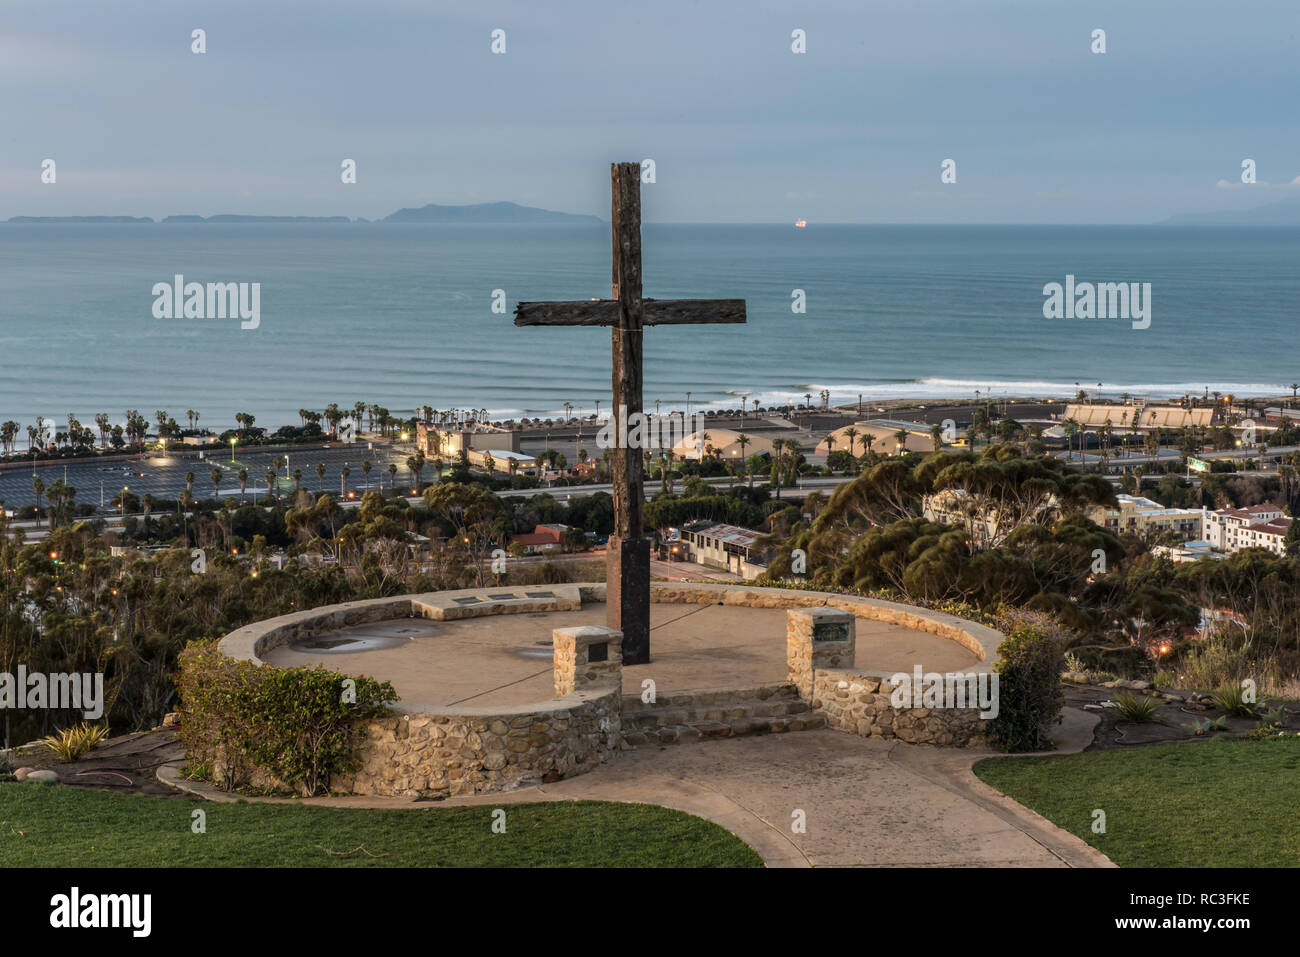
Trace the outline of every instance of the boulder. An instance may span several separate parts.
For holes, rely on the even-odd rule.
[[[59,783],[59,776],[56,771],[45,769],[31,770],[26,776],[25,780],[38,783],[55,784]]]

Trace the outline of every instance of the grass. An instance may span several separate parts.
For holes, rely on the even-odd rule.
[[[1122,867],[1300,867],[1300,818],[1295,811],[1295,783],[1300,772],[1300,738],[1291,736],[1251,741],[1219,738],[1136,748],[1034,758],[995,758],[978,763],[973,770],[979,778],[1094,846]],[[1106,834],[1092,833],[1094,808],[1105,811]]]
[[[654,805],[587,801],[506,804],[506,833],[492,833],[492,806],[387,810],[371,810],[244,802],[224,804],[102,792],[83,788],[0,782],[0,867],[752,867],[762,866],[760,857],[746,843],[712,822]],[[206,834],[191,833],[192,811],[206,812]]]

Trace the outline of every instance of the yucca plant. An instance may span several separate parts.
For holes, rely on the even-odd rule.
[[[1238,717],[1255,717],[1258,705],[1254,702],[1248,702],[1245,698],[1246,691],[1242,685],[1229,685],[1223,689],[1212,694],[1211,699],[1216,706],[1224,711],[1227,716]]]
[[[60,760],[66,763],[76,760],[96,747],[107,737],[108,729],[106,725],[92,725],[84,723],[80,725],[64,729],[55,734],[41,739],[40,743],[53,751]]]
[[[1116,697],[1116,709],[1121,719],[1134,722],[1146,722],[1154,720],[1159,708],[1159,700],[1153,697],[1144,696],[1138,697],[1128,691]]]

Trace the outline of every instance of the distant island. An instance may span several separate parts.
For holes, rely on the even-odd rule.
[[[524,206],[511,202],[496,202],[456,206],[431,204],[418,208],[404,208],[384,218],[383,222],[471,223],[601,223],[597,216],[564,213]]]
[[[1162,221],[1156,225],[1232,225],[1255,226],[1300,226],[1300,197],[1251,208],[1247,210],[1211,212],[1195,214],[1179,214]]]
[[[16,216],[8,219],[7,222],[14,223],[153,223],[154,219],[147,217],[115,216]]]
[[[509,201],[459,206],[430,204],[419,208],[404,208],[376,222],[472,224],[560,223],[602,223],[597,216],[572,214],[524,206]],[[196,214],[180,214],[166,217],[160,221],[165,224],[217,223],[370,223],[369,219],[341,216],[272,216],[221,214],[204,217]],[[154,223],[153,218],[124,216],[15,216],[8,219],[8,223]]]

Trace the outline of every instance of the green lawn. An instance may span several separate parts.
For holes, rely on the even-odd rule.
[[[346,809],[244,802],[225,804],[114,794],[72,787],[0,782],[0,867],[33,866],[131,867],[135,866],[368,867],[384,866],[445,867],[629,866],[757,867],[762,860],[748,845],[719,826],[687,814],[652,805],[584,801],[504,805],[506,833],[492,833],[492,806],[389,810]],[[206,812],[206,834],[191,833],[191,812],[197,808]]]
[[[1048,757],[988,759],[973,768],[982,780],[1091,844],[1123,867],[1259,867],[1300,866],[1300,738],[1288,737],[1253,741],[1218,739]],[[1106,834],[1092,833],[1094,809],[1105,811]]]

